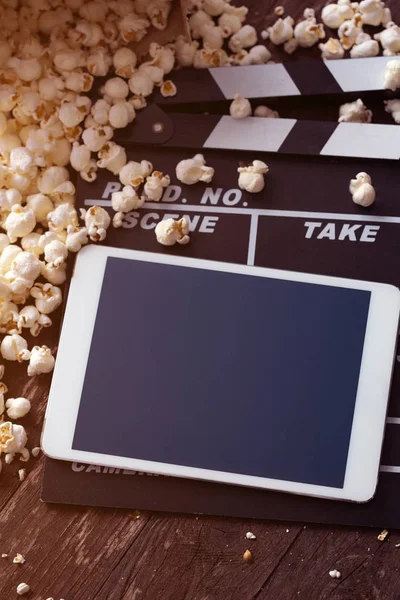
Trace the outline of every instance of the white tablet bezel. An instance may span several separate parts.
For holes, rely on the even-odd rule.
[[[328,498],[364,502],[372,498],[376,488],[396,343],[400,305],[400,291],[390,285],[239,265],[112,248],[91,246],[83,249],[78,256],[69,292],[57,357],[46,414],[42,442],[43,451],[50,457],[63,460],[75,461],[173,476],[206,480]],[[71,447],[96,317],[107,257],[117,257],[142,261],[287,280],[371,291],[371,299],[345,477],[344,487],[339,489],[330,487],[237,474],[75,450]]]

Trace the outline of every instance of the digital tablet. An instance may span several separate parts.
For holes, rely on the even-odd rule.
[[[328,498],[362,502],[372,498],[376,487],[399,320],[400,294],[396,288],[381,284],[102,247],[90,246],[79,252],[70,288],[42,438],[43,452],[53,458],[268,489]]]

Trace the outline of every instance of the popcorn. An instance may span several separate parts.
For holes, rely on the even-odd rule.
[[[91,159],[88,166],[85,170],[80,172],[81,178],[86,181],[91,183],[92,182],[96,180],[97,176],[97,164],[95,160]]]
[[[178,243],[182,245],[188,244],[190,240],[189,233],[189,222],[186,217],[184,217],[177,221],[172,218],[164,219],[158,223],[155,229],[156,238],[159,243],[166,246],[172,246]]]
[[[14,293],[24,293],[25,290],[30,288],[38,277],[40,273],[40,262],[36,256],[30,252],[22,251],[15,257],[11,264],[11,269],[5,274],[6,278],[9,282],[10,288]]]
[[[178,180],[187,185],[192,185],[200,181],[210,183],[214,174],[214,169],[211,167],[205,166],[205,160],[203,154],[196,154],[193,158],[180,161],[176,167],[176,176]]]
[[[221,15],[224,11],[227,3],[226,0],[203,0],[203,2],[202,7],[205,12],[211,16],[214,17]]]
[[[81,217],[85,221],[85,225],[87,229],[89,238],[94,242],[102,241],[105,239],[107,230],[111,222],[110,216],[102,207],[96,206],[92,206],[89,210],[80,209]]]
[[[389,22],[384,30],[374,35],[375,40],[381,43],[383,50],[383,54],[386,56],[393,56],[400,52],[400,28],[394,22]]]
[[[153,169],[153,165],[148,161],[143,160],[139,163],[134,161],[130,161],[125,165],[122,168],[119,173],[119,178],[121,183],[126,186],[132,186],[136,188],[140,186],[144,181],[147,176],[151,173]]]
[[[10,241],[7,235],[8,234],[0,233],[0,255],[6,247],[10,245],[11,242]]]
[[[211,16],[202,10],[198,10],[190,16],[188,21],[191,33],[191,37],[194,39],[200,38],[202,30],[205,25],[212,25],[213,23]]]
[[[76,24],[74,29],[68,32],[69,37],[75,42],[81,44],[82,46],[89,47],[97,46],[102,40],[104,35],[101,27],[97,24],[91,23],[84,21],[80,21]]]
[[[105,84],[103,89],[105,94],[114,100],[124,100],[128,96],[129,92],[129,88],[127,83],[121,77],[115,77],[108,80]]]
[[[82,102],[83,97],[77,97],[77,104],[75,104],[68,102],[64,102],[61,106],[59,110],[59,119],[65,127],[72,128],[77,126],[82,123],[89,111],[88,103],[91,103],[88,98],[84,105]],[[81,99],[79,103],[78,105],[79,99]]]
[[[242,25],[242,21],[239,16],[225,12],[218,18],[218,23],[219,27],[223,30],[225,37],[228,37],[238,32]]]
[[[28,455],[25,447],[28,440],[26,432],[23,426],[11,423],[12,422],[2,422],[0,425],[0,453],[10,454],[11,458],[10,462],[16,453],[20,453],[24,457]]]
[[[135,67],[137,63],[137,57],[135,53],[130,48],[124,47],[118,49],[115,53],[113,57],[113,65],[116,73],[119,77],[123,77],[129,79],[133,75]]]
[[[32,232],[36,225],[36,221],[35,214],[32,209],[26,206],[26,207],[17,204],[12,206],[11,211],[3,224],[3,226],[12,244],[20,237],[23,237]]]
[[[31,287],[30,294],[35,300],[35,305],[39,312],[45,315],[47,315],[55,311],[60,305],[62,301],[62,294],[60,289],[50,283],[36,283],[34,287]]]
[[[203,49],[196,51],[194,58],[193,63],[194,68],[202,68],[219,67],[224,66],[229,64],[229,60],[228,56],[224,50],[220,49],[216,50],[207,48],[203,48]]]
[[[150,95],[153,91],[154,87],[154,83],[144,72],[136,71],[129,80],[128,84],[130,90],[134,95],[146,97]]]
[[[363,24],[368,25],[377,26],[381,25],[384,18],[384,13],[385,5],[383,1],[377,0],[363,0],[359,3],[358,10],[361,14]]]
[[[228,44],[231,51],[233,52],[237,52],[242,49],[254,46],[257,42],[257,31],[253,26],[249,25],[245,25],[231,37]]]
[[[257,45],[252,47],[249,51],[250,64],[266,64],[270,60],[272,56],[268,49],[263,45]]]
[[[87,73],[79,72],[72,72],[67,75],[64,82],[66,90],[74,91],[75,93],[79,94],[83,92],[89,92],[93,86],[94,78],[93,76]]]
[[[19,190],[12,188],[8,189],[0,189],[0,212],[2,221],[11,211],[13,205],[20,205],[22,201],[22,196]]]
[[[64,87],[64,83],[62,79],[54,77],[53,78],[43,77],[38,82],[38,92],[42,100],[52,102],[62,99]]]
[[[107,142],[111,139],[113,135],[113,131],[111,127],[107,126],[93,126],[85,129],[82,135],[82,139],[84,143],[91,151],[96,152],[100,151]]]
[[[384,74],[384,88],[389,90],[396,91],[400,86],[400,60],[392,60],[387,63],[386,68]]]
[[[178,65],[185,67],[189,67],[193,65],[195,55],[200,43],[196,41],[188,42],[183,36],[179,36],[175,43],[175,54],[176,60]],[[239,27],[240,30],[241,23]]]
[[[1,343],[0,350],[2,356],[5,360],[21,362],[25,360],[29,360],[30,356],[30,352],[27,350],[28,346],[27,342],[21,335],[17,334],[13,334],[11,335],[6,335],[3,339]]]
[[[339,40],[334,38],[330,38],[326,43],[322,43],[318,46],[321,51],[321,55],[324,60],[341,59],[344,57],[345,52]]]
[[[245,190],[250,193],[257,193],[263,190],[265,185],[264,178],[264,174],[268,173],[269,169],[267,164],[258,160],[254,160],[251,166],[243,167],[238,168],[239,175],[238,184],[240,188]]]
[[[44,346],[34,346],[31,352],[30,359],[27,371],[28,376],[32,376],[40,374],[45,374],[50,373],[53,369],[55,364],[55,360],[51,353],[51,350],[47,346],[43,345]]]
[[[144,196],[147,201],[153,201],[157,202],[161,200],[164,190],[170,183],[170,177],[167,175],[163,175],[163,173],[158,171],[154,171],[152,175],[148,176],[145,183],[143,192]]]
[[[308,48],[316,44],[319,39],[323,39],[325,36],[325,32],[323,24],[317,24],[316,17],[308,17],[298,23],[297,24],[294,29],[294,36],[299,46],[304,48]]]
[[[59,166],[52,166],[42,171],[40,176],[37,182],[39,192],[50,196],[55,194],[61,190],[65,189],[65,183],[72,184],[69,180],[69,174],[67,169],[63,167]]]
[[[47,244],[44,248],[44,257],[47,264],[51,267],[57,267],[64,263],[68,256],[68,250],[65,244],[58,240],[54,240]]]
[[[23,582],[22,582],[17,586],[16,591],[17,595],[24,595],[30,592],[30,586],[27,584]]]
[[[356,178],[351,180],[349,189],[353,199],[354,203],[364,207],[369,207],[374,203],[376,195],[375,191],[372,185],[371,177],[366,173],[362,172],[356,176]]]
[[[67,49],[58,52],[53,58],[54,65],[60,72],[67,71],[74,71],[80,67],[85,66],[84,55],[80,50],[75,50]]]
[[[43,327],[48,327],[52,325],[51,319],[46,315],[42,315],[34,305],[30,305],[24,307],[20,312],[18,318],[18,324],[20,329],[27,328],[30,330],[30,334],[34,337],[38,336]]]
[[[81,145],[77,142],[73,142],[70,158],[71,167],[75,170],[79,172],[87,170],[90,162],[91,156],[91,152],[89,148],[83,144]]]
[[[85,120],[85,126],[91,126],[96,124],[101,125],[107,125],[109,121],[109,114],[111,106],[107,101],[103,99],[98,99],[93,105],[91,109],[91,115],[93,116],[94,122],[92,125],[87,125]]]
[[[279,118],[279,114],[278,112],[273,110],[266,106],[260,105],[254,111],[254,117],[269,118]]]
[[[29,412],[31,408],[31,404],[29,400],[23,397],[17,398],[10,398],[6,401],[7,415],[10,419],[17,420],[26,416]]]
[[[270,40],[274,45],[279,45],[283,44],[293,38],[294,32],[294,21],[292,17],[288,16],[284,18],[285,19],[280,18],[270,27],[267,29],[267,33]]]
[[[150,23],[146,18],[140,17],[132,11],[131,13],[123,17],[118,23],[118,28],[120,32],[121,37],[124,42],[138,42],[142,40],[146,34],[149,27]]]
[[[86,227],[77,227],[70,224],[67,229],[67,235],[66,239],[65,244],[68,250],[72,252],[78,252],[82,247],[88,243],[87,231]]]
[[[112,207],[114,211],[124,213],[128,212],[134,209],[142,208],[144,202],[144,198],[139,197],[133,187],[128,185],[129,186],[124,186],[122,190],[117,192],[113,192],[111,196]]]
[[[69,225],[78,226],[78,216],[74,206],[67,202],[59,205],[52,211],[47,215],[49,230],[55,232],[59,232],[67,229]]]
[[[345,21],[349,20],[353,17],[354,13],[350,0],[338,0],[337,4],[329,4],[325,6],[322,10],[321,17],[323,24],[332,29],[338,29]]]
[[[362,32],[362,24],[360,15],[356,14],[351,20],[345,21],[341,25],[338,30],[338,34],[340,41],[342,45],[345,50],[349,50],[355,44],[358,37]]]
[[[175,56],[173,51],[170,47],[166,46],[162,46],[152,41],[149,48],[149,54],[152,59],[150,62],[151,65],[158,67],[165,73],[163,74],[169,74],[172,70],[175,64]]]
[[[4,274],[9,271],[14,260],[17,255],[22,251],[20,247],[16,245],[12,244],[3,249],[0,258],[0,274]]]
[[[21,239],[21,243],[22,249],[26,251],[36,255],[36,256],[40,256],[43,252],[43,247],[40,246],[40,241],[41,235],[38,233],[32,232]]]
[[[113,142],[108,142],[100,151],[98,155],[100,160],[96,161],[99,168],[105,168],[110,171],[116,176],[120,171],[127,161],[126,153],[125,149],[121,146]]]
[[[142,63],[139,68],[139,72],[147,76],[152,81],[154,85],[161,85],[163,81],[164,75],[163,70],[159,67],[149,63]]]
[[[377,41],[371,39],[369,35],[365,34],[360,35],[362,36],[358,36],[356,43],[350,51],[351,58],[359,58],[374,57],[379,54],[379,45]],[[359,41],[360,38],[364,41]],[[368,37],[370,39],[364,39]]]
[[[201,36],[203,41],[203,45],[212,48],[220,49],[223,45],[224,41],[224,33],[222,29],[218,26],[214,24],[208,24],[203,27],[201,31]]]
[[[391,100],[385,101],[385,111],[392,115],[392,116],[394,120],[397,124],[400,124],[400,100],[394,99],[395,100]]]
[[[80,2],[76,8],[79,8],[79,15],[84,19],[90,22],[95,22],[102,23],[106,20],[106,16],[108,9],[108,7],[106,3],[95,1],[94,0],[84,3]]]
[[[162,96],[165,97],[171,97],[176,95],[177,93],[177,88],[175,84],[170,80],[166,80],[161,86],[160,91]]]
[[[94,76],[102,77],[106,76],[112,63],[112,57],[108,55],[106,50],[100,46],[100,47],[94,49],[87,59],[86,66],[90,74]]]
[[[242,119],[252,115],[252,111],[251,105],[248,99],[244,98],[239,94],[235,94],[234,99],[230,106],[230,115],[235,119]]]
[[[347,122],[370,123],[372,120],[372,111],[367,109],[361,99],[358,99],[357,101],[350,103],[343,104],[340,108],[339,117],[338,122]]]
[[[128,102],[120,102],[111,106],[109,113],[109,120],[110,126],[117,129],[126,127],[130,123],[133,121],[136,115],[135,110],[132,105]]]
[[[341,573],[337,570],[335,569],[330,571],[329,572],[329,576],[332,578],[337,578],[337,579],[341,577]]]
[[[19,79],[25,82],[31,82],[39,79],[42,73],[42,66],[40,62],[35,58],[29,59],[22,59],[15,57],[9,59],[7,66],[13,69]]]
[[[2,84],[0,87],[0,111],[4,112],[8,112],[12,110],[15,106],[17,102],[18,95],[14,86],[7,84]]]

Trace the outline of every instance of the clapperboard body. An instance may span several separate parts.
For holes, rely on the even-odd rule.
[[[155,168],[171,175],[171,183],[160,203],[146,203],[142,209],[127,214],[122,229],[109,229],[107,245],[147,251],[180,254],[192,257],[389,283],[400,287],[400,168],[400,127],[384,125],[367,125],[298,121],[290,119],[250,119],[235,121],[225,116],[167,112],[164,107],[153,105],[143,111],[132,129],[121,131],[118,140],[125,143],[131,160],[149,159]],[[46,501],[129,507],[158,510],[374,526],[400,527],[400,471],[400,363],[397,359],[395,369],[377,495],[366,506],[166,477],[152,477],[110,469],[47,460],[43,496]],[[100,170],[95,184],[78,183],[78,203],[83,207],[94,205],[111,207],[111,193],[121,188],[118,178]],[[165,248],[156,243],[154,227],[164,217],[180,218],[185,215],[190,221],[192,234],[189,246]],[[196,152],[202,152],[215,173],[212,183],[186,186],[175,179],[175,166],[179,160],[191,156]],[[251,163],[255,158],[265,160],[270,168],[263,193],[252,195],[238,189],[238,163]],[[377,190],[377,201],[369,210],[354,206],[348,190],[349,180],[361,171],[368,171]]]

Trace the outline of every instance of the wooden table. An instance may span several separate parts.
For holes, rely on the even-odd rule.
[[[56,599],[79,600],[293,600],[300,598],[311,600],[398,600],[400,596],[400,549],[394,546],[400,542],[400,535],[394,533],[383,543],[377,540],[378,531],[308,525],[144,513],[136,520],[127,511],[104,510],[46,505],[39,500],[43,458],[32,458],[25,466],[16,461],[4,470],[0,480],[0,553],[9,553],[9,558],[0,559],[0,600],[9,600],[15,597],[17,583],[26,582],[31,586],[30,598],[37,600]],[[11,396],[27,396],[32,400],[33,408],[26,421],[31,447],[38,445],[41,425],[50,382],[48,375],[29,379],[24,375],[25,367],[7,365],[5,380],[9,386]],[[251,21],[259,29],[274,20],[273,8],[281,2],[249,0]],[[287,12],[297,18],[308,4],[320,8],[324,3],[291,0],[294,10],[286,2]],[[41,339],[56,350],[58,327],[56,323]],[[249,546],[255,558],[251,565],[242,561],[242,554]],[[12,558],[18,551],[26,557],[25,565],[13,565]],[[294,60],[319,55],[318,51],[302,51],[294,56]],[[396,0],[390,0],[394,18],[400,19],[400,6]],[[342,572],[342,579],[330,579],[328,571],[336,568]],[[18,470],[26,466],[27,478],[22,484],[18,478]],[[245,533],[250,530],[256,534],[257,541],[245,541]],[[282,61],[282,52],[276,55]]]

